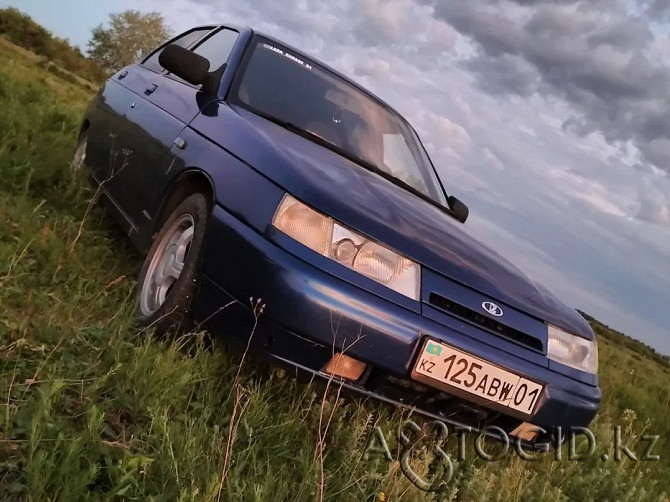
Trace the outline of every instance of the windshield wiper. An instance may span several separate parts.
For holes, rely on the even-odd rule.
[[[330,149],[338,149],[337,153],[340,153],[341,148],[331,142],[326,140],[319,136],[291,122],[283,120],[262,112],[254,110],[254,113],[290,131],[300,135]]]
[[[254,113],[288,130],[306,138],[340,155],[364,168],[381,176],[396,185],[419,197],[446,212],[451,213],[450,209],[441,204],[426,194],[401,179],[394,176],[392,174],[369,161],[353,154],[333,143],[293,123],[279,119],[271,115],[258,111],[254,110]]]

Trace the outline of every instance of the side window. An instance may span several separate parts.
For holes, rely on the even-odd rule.
[[[211,28],[200,28],[188,32],[176,39],[171,41],[170,43],[183,47],[188,48],[209,32],[211,31]],[[164,70],[160,65],[158,60],[163,48],[161,48],[148,57],[142,64],[146,67],[152,70],[160,73]]]
[[[211,36],[198,45],[194,50],[194,52],[204,57],[210,61],[210,71],[217,70],[227,62],[234,45],[239,35],[238,32],[228,29],[222,29]]]

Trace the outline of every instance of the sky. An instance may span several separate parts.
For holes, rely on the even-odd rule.
[[[0,7],[16,6],[55,34],[85,48],[92,27],[105,22],[109,14],[130,8],[161,13],[175,34],[196,25],[231,22],[252,27],[275,36],[338,69],[375,92],[406,116],[419,132],[449,193],[466,202],[472,214],[464,229],[496,249],[570,305],[670,355],[670,37],[670,2],[663,0],[302,0],[95,0],[69,0],[66,4],[49,0],[0,1]]]

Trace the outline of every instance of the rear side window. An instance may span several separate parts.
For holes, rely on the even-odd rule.
[[[170,42],[171,43],[186,48],[191,46],[205,35],[211,31],[211,28],[200,28],[189,31],[178,38]],[[163,49],[163,47],[150,56],[143,62],[143,66],[160,73],[164,70],[159,63],[159,57]]]
[[[198,45],[194,50],[194,52],[204,57],[210,61],[210,71],[216,71],[227,62],[234,45],[239,37],[238,32],[224,28],[211,36]]]

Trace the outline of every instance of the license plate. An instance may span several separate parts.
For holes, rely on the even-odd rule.
[[[488,362],[441,343],[430,340],[425,343],[412,373],[412,378],[431,384],[438,383],[451,389],[455,388],[465,393],[515,410],[529,415],[533,412],[542,392],[543,386]]]

